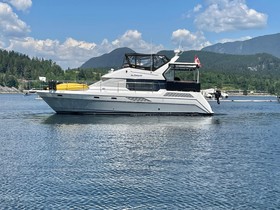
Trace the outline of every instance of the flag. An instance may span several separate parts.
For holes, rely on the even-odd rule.
[[[46,82],[46,77],[39,77],[39,80],[45,82]]]
[[[199,59],[197,55],[195,55],[194,59],[194,63],[196,63],[198,67],[201,67],[202,66]]]

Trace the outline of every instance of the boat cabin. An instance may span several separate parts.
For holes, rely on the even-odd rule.
[[[200,92],[199,73],[198,68],[200,67],[195,63],[185,63],[181,62],[169,63],[170,59],[164,55],[152,54],[147,54],[131,53],[125,55],[123,64],[123,68],[129,67],[132,68],[145,70],[154,72],[165,64],[170,63],[167,69],[163,74],[165,80],[128,79],[126,81],[126,86],[129,90],[146,91],[157,91],[160,89],[165,89],[175,91],[189,91]]]
[[[195,63],[190,63],[174,62],[176,63],[171,63],[169,64],[169,68],[164,72],[164,76],[166,80],[166,88],[167,90],[180,91],[189,91],[200,92],[201,86],[200,88],[198,65]]]

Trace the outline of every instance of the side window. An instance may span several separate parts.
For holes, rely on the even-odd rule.
[[[172,69],[170,68],[164,73],[164,77],[165,77],[167,81],[174,81],[175,73],[176,72]]]

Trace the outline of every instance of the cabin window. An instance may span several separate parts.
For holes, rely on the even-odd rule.
[[[126,83],[126,87],[130,90],[141,91],[158,91],[160,89],[165,89],[165,81],[149,80],[139,80],[127,79]]]
[[[162,66],[168,62],[170,61],[167,59],[167,57],[159,55],[157,56],[152,57],[154,58],[154,63],[153,61],[154,65],[155,70],[156,69]]]
[[[171,69],[167,70],[164,74],[164,78],[165,77],[167,81],[174,81],[175,75],[175,71],[174,70],[170,68]]]
[[[197,72],[193,71],[180,70],[176,70],[172,68],[169,68],[164,74],[166,81],[196,81],[197,77]]]

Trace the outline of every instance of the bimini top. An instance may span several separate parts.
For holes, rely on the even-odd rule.
[[[123,68],[127,68],[126,67],[141,69],[150,71],[154,71],[170,61],[171,60],[164,55],[152,54],[143,54],[135,53],[131,53],[129,54],[125,54],[125,56],[123,64]]]

